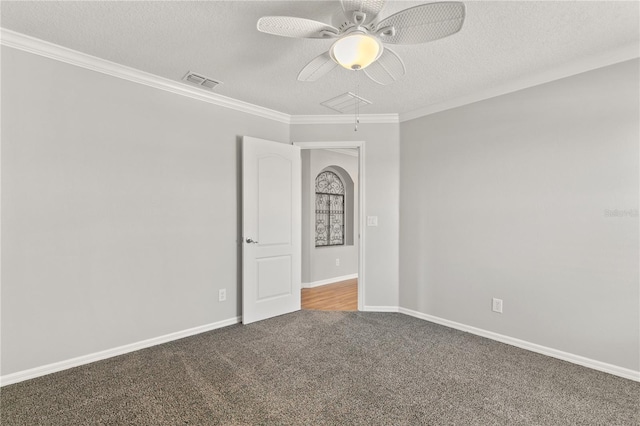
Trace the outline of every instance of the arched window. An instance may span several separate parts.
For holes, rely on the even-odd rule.
[[[329,171],[322,171],[316,178],[315,184],[316,208],[315,243],[316,247],[327,246],[344,245],[344,224],[345,188],[343,183],[336,173]]]

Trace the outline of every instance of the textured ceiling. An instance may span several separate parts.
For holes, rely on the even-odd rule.
[[[170,79],[179,81],[189,70],[224,82],[214,90],[219,94],[289,114],[336,114],[319,103],[348,91],[354,91],[359,78],[360,95],[374,103],[362,109],[362,113],[406,113],[485,91],[512,81],[531,78],[623,48],[639,49],[639,4],[634,1],[501,2],[467,1],[466,23],[460,33],[428,44],[393,47],[406,63],[407,73],[403,79],[388,86],[377,85],[358,73],[337,67],[315,83],[298,82],[296,78],[299,71],[307,62],[330,47],[330,40],[282,38],[258,32],[255,27],[258,18],[265,15],[290,15],[328,22],[341,5],[336,1],[78,1],[1,2],[1,23],[2,27]],[[384,18],[396,11],[425,2],[389,1],[380,15]]]

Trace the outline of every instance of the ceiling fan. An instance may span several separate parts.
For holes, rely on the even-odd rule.
[[[444,38],[461,30],[465,17],[465,7],[463,2],[444,2],[428,3],[405,9],[381,20],[377,18],[385,4],[385,0],[340,0],[342,8],[332,17],[332,25],[304,18],[284,16],[266,16],[259,19],[257,25],[259,31],[285,37],[325,39],[336,39],[329,50],[310,61],[298,74],[298,80],[311,82],[317,80],[338,65],[350,70],[363,70],[369,78],[379,84],[386,85],[398,80],[405,74],[405,65],[398,55],[385,44],[418,44]]]

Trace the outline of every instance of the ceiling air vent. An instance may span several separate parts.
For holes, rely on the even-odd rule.
[[[354,113],[356,110],[356,105],[360,108],[372,104],[372,102],[360,97],[353,93],[348,92],[323,102],[320,104],[340,113]]]
[[[221,82],[203,76],[189,71],[183,78],[183,80],[193,85],[212,91],[217,85],[222,84]]]

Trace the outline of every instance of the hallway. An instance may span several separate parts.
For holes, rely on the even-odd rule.
[[[357,278],[352,279],[331,284],[325,285],[313,288],[308,288],[302,289],[302,309],[315,310],[338,311],[357,311]]]

